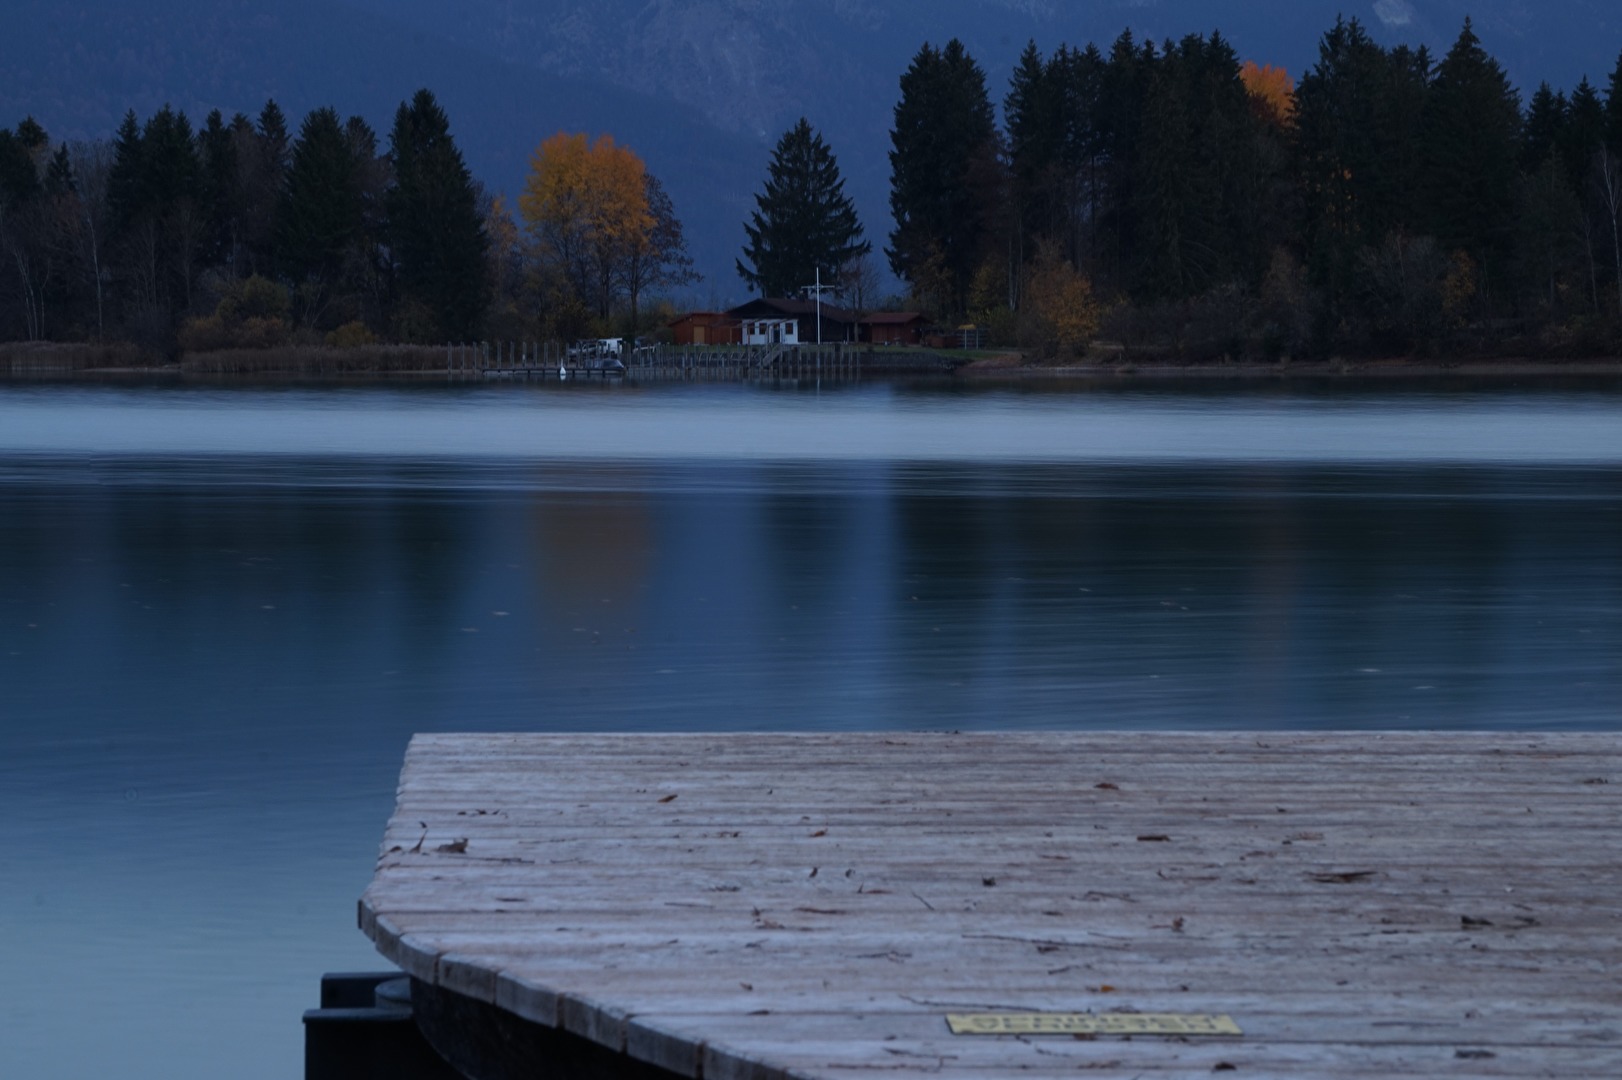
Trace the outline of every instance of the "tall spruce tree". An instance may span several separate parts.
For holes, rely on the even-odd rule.
[[[1523,145],[1521,168],[1529,176],[1536,174],[1547,160],[1556,155],[1567,120],[1568,106],[1564,93],[1556,93],[1547,82],[1542,82],[1533,96],[1528,108]]]
[[[241,237],[247,272],[269,277],[277,272],[276,255],[277,219],[281,208],[287,170],[290,165],[290,139],[285,116],[275,99],[267,100],[250,133],[233,127],[238,149],[242,203]]]
[[[1066,231],[1064,248],[1077,266],[1096,261],[1098,228],[1104,190],[1102,177],[1106,159],[1102,113],[1106,61],[1097,47],[1091,43],[1083,50],[1060,48],[1049,62],[1048,82],[1057,83],[1063,142],[1061,148],[1061,218]]]
[[[143,149],[141,127],[135,112],[131,110],[126,112],[116,132],[113,148],[113,158],[108,177],[108,200],[114,234],[125,234],[132,228],[137,218],[146,207],[142,158]]]
[[[1372,188],[1374,218],[1382,232],[1414,232],[1422,225],[1423,210],[1414,197],[1421,188],[1427,141],[1427,113],[1437,67],[1428,48],[1400,45],[1387,52],[1385,66],[1387,83],[1379,97],[1374,121],[1386,167],[1378,171]],[[1518,103],[1514,111],[1518,119]]]
[[[925,43],[900,80],[901,97],[895,108],[890,159],[892,170],[891,209],[896,224],[887,253],[893,271],[953,316],[965,312],[972,279],[984,255],[998,205],[1000,174],[998,136],[982,70],[955,38],[939,50]]]
[[[409,328],[414,334],[448,340],[468,340],[478,336],[490,298],[491,290],[487,257],[488,242],[472,178],[450,134],[448,119],[430,91],[423,89],[399,107],[390,137],[390,158],[395,182],[387,198],[389,238],[405,298],[420,305],[432,325]]]
[[[1102,161],[1098,220],[1099,260],[1106,280],[1123,289],[1129,276],[1129,265],[1139,250],[1139,232],[1135,188],[1146,100],[1159,52],[1151,41],[1139,44],[1128,29],[1113,42],[1100,80],[1097,143]]]
[[[49,153],[50,142],[48,134],[42,125],[32,116],[26,116],[15,128],[15,137],[28,154],[38,173],[42,171]]]
[[[1350,290],[1353,271],[1362,249],[1380,244],[1391,232],[1415,232],[1421,212],[1415,207],[1424,142],[1423,124],[1430,79],[1430,59],[1426,50],[1395,49],[1387,53],[1356,20],[1341,20],[1320,39],[1318,62],[1302,77],[1296,95],[1296,158],[1294,165],[1303,204],[1302,240],[1312,262],[1313,277],[1329,290],[1332,303]]]
[[[1131,205],[1138,241],[1131,250],[1129,284],[1141,296],[1159,298],[1186,297],[1221,286],[1259,282],[1270,253],[1267,217],[1278,209],[1263,202],[1277,197],[1273,177],[1279,167],[1277,146],[1264,142],[1263,125],[1242,82],[1237,55],[1221,35],[1189,35],[1178,42],[1167,42],[1159,57],[1139,60],[1148,76],[1139,138],[1130,174]]]
[[[30,198],[38,191],[39,177],[28,148],[10,129],[0,129],[0,198],[5,206],[10,207]]]
[[[1196,190],[1204,164],[1189,160],[1194,141],[1188,73],[1182,69],[1186,59],[1169,45],[1149,80],[1142,122],[1142,135],[1133,176],[1134,209],[1141,241],[1134,253],[1135,269],[1131,276],[1135,293],[1152,298],[1179,297],[1187,291],[1190,268],[1184,264],[1193,238],[1186,233],[1195,212]]]
[[[319,293],[337,281],[360,224],[360,195],[352,147],[338,114],[331,106],[314,109],[305,119],[293,149],[278,224],[278,256],[281,267],[294,281],[308,283]]]
[[[279,178],[290,165],[291,138],[285,114],[275,99],[269,99],[262,109],[255,128],[262,143],[262,154],[267,172]]]
[[[217,265],[223,265],[234,278],[236,272],[238,233],[243,208],[237,141],[219,110],[209,112],[197,137],[202,166],[203,196],[208,215],[208,228],[204,243],[206,259]]]
[[[1521,115],[1518,97],[1499,63],[1485,52],[1467,17],[1459,37],[1440,64],[1426,104],[1424,153],[1425,185],[1432,234],[1447,248],[1466,252],[1493,277],[1498,257],[1506,251],[1513,237],[1518,163],[1521,157]]]
[[[380,150],[376,133],[361,117],[349,118],[345,126],[345,134],[354,167],[358,200],[358,216],[351,258],[346,269],[346,287],[360,298],[364,320],[376,329],[385,329],[391,279],[387,241],[387,198],[391,183],[391,171],[387,153]]]
[[[851,200],[845,194],[835,155],[803,116],[777,143],[768,166],[768,176],[745,229],[747,239],[742,258],[736,264],[737,272],[749,286],[765,296],[785,296],[812,282],[818,272],[823,282],[833,282],[844,264],[871,251]]]
[[[199,264],[199,251],[206,229],[202,170],[192,126],[185,113],[165,105],[143,125],[141,142],[142,190],[156,243],[149,247],[148,269],[154,269],[155,300],[168,328],[172,328],[178,317],[190,310]]]
[[[49,276],[48,251],[42,242],[41,193],[39,162],[43,149],[25,123],[15,131],[0,129],[0,285],[6,293],[14,292],[21,301],[24,337],[30,341],[44,337],[46,306],[45,292]]]
[[[1605,143],[1605,107],[1596,90],[1585,76],[1571,95],[1559,147],[1568,182],[1575,193],[1585,199],[1596,156]]]
[[[1017,219],[1020,262],[1025,251],[1034,251],[1037,239],[1061,233],[1064,211],[1066,148],[1067,95],[1070,70],[1069,51],[1061,48],[1050,61],[1045,61],[1033,40],[1025,48],[1015,68],[1003,106],[1014,214]]]
[[[65,143],[59,145],[51,156],[43,180],[44,191],[53,198],[77,194],[77,186],[69,150]]]

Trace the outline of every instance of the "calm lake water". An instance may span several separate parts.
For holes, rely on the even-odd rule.
[[[0,383],[0,813],[8,843],[0,895],[0,1077],[293,1078],[302,1069],[300,1017],[325,970],[379,966],[354,924],[408,735],[425,730],[1059,729],[1274,728],[1617,729],[1622,698],[1622,379],[1549,387],[1414,381],[1388,384],[889,384],[786,389],[750,386],[205,387]]]

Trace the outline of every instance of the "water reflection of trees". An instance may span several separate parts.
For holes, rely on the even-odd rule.
[[[1593,650],[1604,639],[1620,644],[1622,569],[1616,531],[1596,527],[1595,509],[1615,525],[1618,504],[1541,500],[1496,477],[1464,471],[1345,476],[1263,468],[1184,473],[1168,470],[1074,471],[1069,495],[1055,482],[1046,494],[906,496],[899,506],[900,576],[929,590],[932,604],[900,634],[902,662],[947,723],[1258,725],[1481,723],[1498,712],[1534,710],[1558,688],[1541,685],[1562,668],[1615,682],[1616,672]],[[1562,661],[1550,653],[1556,636],[1569,651]]]

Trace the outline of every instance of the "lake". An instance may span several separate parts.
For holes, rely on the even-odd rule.
[[[1537,384],[1412,379],[1393,382],[904,382],[814,386],[473,384],[412,386],[0,384],[0,814],[9,835],[0,922],[10,953],[0,972],[0,1076],[296,1077],[303,1061],[300,1021],[323,971],[380,966],[354,924],[409,734],[423,730],[1100,729],[1617,729],[1622,685],[1622,379]]]

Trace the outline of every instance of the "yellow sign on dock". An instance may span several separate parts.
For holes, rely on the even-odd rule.
[[[1123,1013],[1034,1013],[947,1014],[947,1022],[953,1035],[1095,1035],[1238,1036],[1243,1033],[1231,1016],[1204,1014]]]

